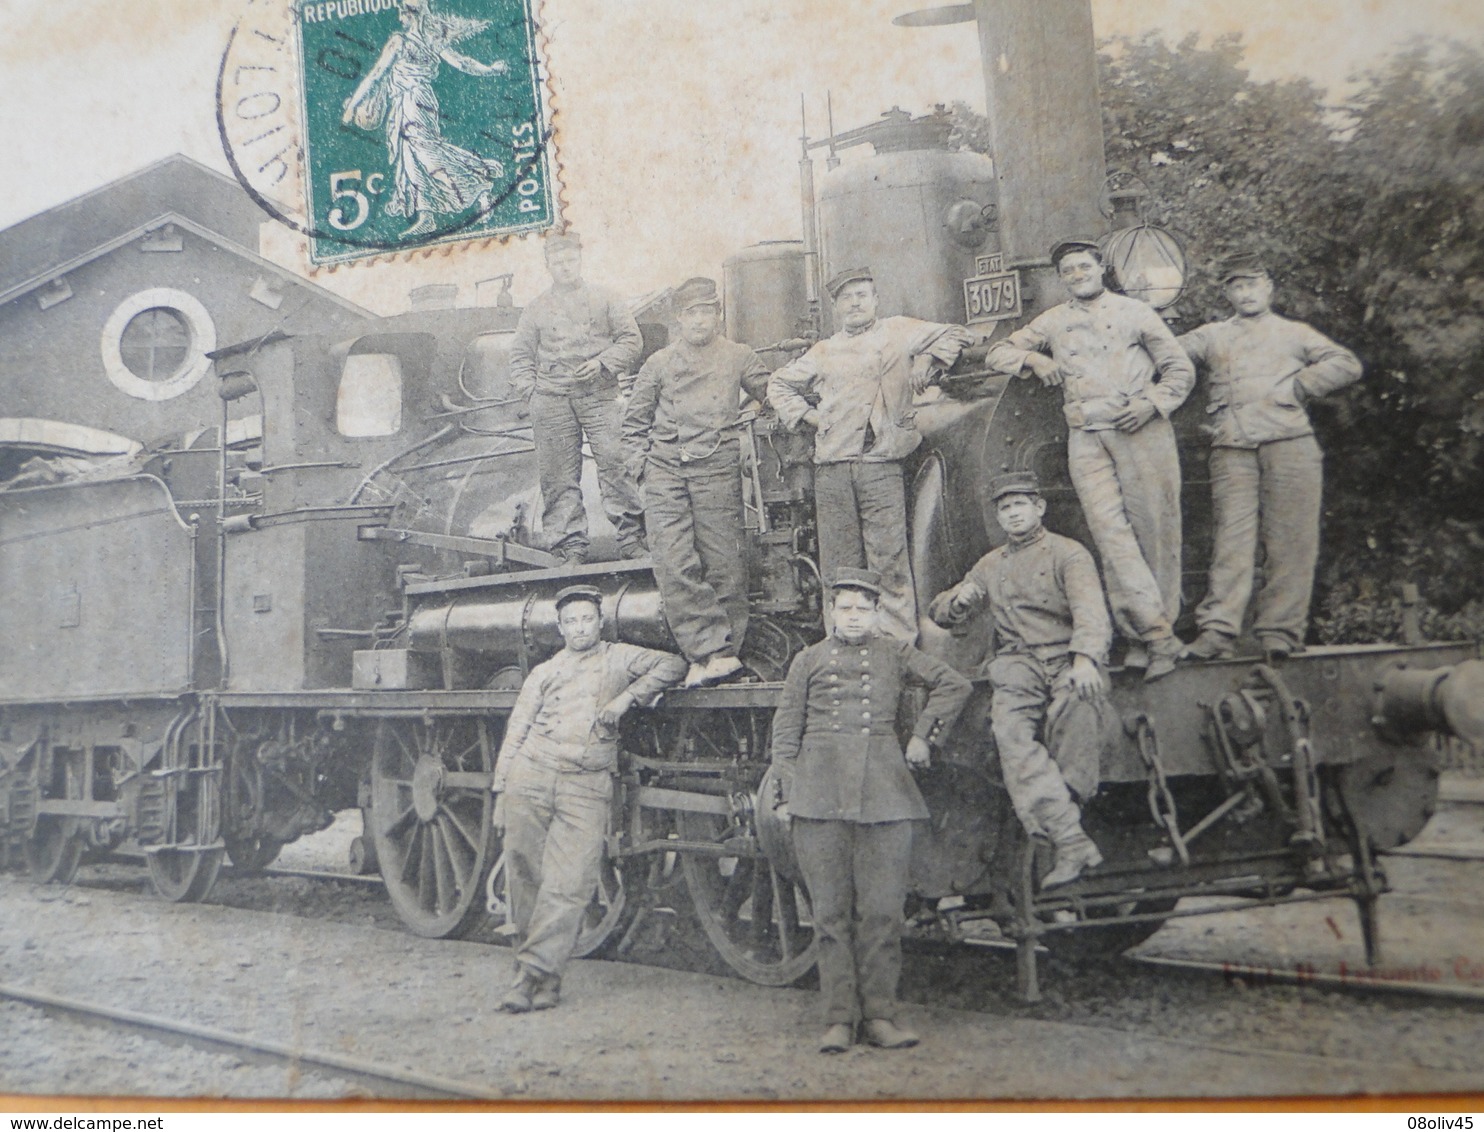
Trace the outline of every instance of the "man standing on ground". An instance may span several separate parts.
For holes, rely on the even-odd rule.
[[[693,277],[677,289],[672,300],[681,339],[650,357],[636,377],[621,429],[633,478],[641,484],[651,556],[667,623],[691,666],[685,684],[695,686],[714,683],[737,673],[749,616],[745,551],[738,408],[744,395],[763,400],[769,372],[752,349],[721,336],[721,309],[715,281]]]
[[[1110,712],[1103,669],[1111,639],[1111,628],[1096,567],[1089,552],[1075,541],[1047,531],[1042,524],[1046,506],[1035,474],[1021,471],[996,477],[991,486],[998,520],[1009,540],[980,559],[958,585],[936,597],[929,614],[942,626],[958,625],[988,605],[992,617],[995,655],[987,670],[992,689],[991,724],[1006,786],[1019,819],[1028,832],[1043,832],[1057,850],[1054,867],[1041,882],[1044,888],[1066,883],[1102,861],[1101,854],[1082,826],[1077,799],[1088,802],[1099,790],[1102,741]]]
[[[589,551],[587,519],[581,492],[582,446],[584,435],[593,454],[604,508],[616,531],[620,555],[627,559],[645,555],[642,511],[636,486],[625,468],[619,432],[619,380],[636,366],[642,350],[642,336],[633,315],[618,296],[581,278],[581,240],[573,233],[548,236],[544,254],[554,285],[523,309],[511,344],[509,359],[510,386],[514,397],[528,397],[543,503],[543,529],[552,552],[565,563],[582,564]]]
[[[598,884],[615,771],[619,720],[634,704],[648,705],[684,675],[685,662],[670,653],[602,640],[601,593],[594,587],[577,585],[562,590],[555,598],[559,629],[566,648],[528,673],[509,719],[491,785],[497,796],[493,825],[502,832],[512,918],[518,933],[515,980],[499,1008],[512,1014],[553,1007],[559,998],[561,976],[576,943],[583,917]]]
[[[803,423],[815,428],[815,495],[821,572],[827,577],[842,567],[868,568],[882,575],[881,626],[884,632],[909,642],[917,640],[917,610],[907,542],[907,520],[902,462],[922,441],[914,425],[913,395],[923,391],[932,378],[929,362],[947,369],[974,337],[964,328],[899,316],[877,319],[878,297],[869,267],[839,272],[827,284],[838,331],[771,376],[767,396],[785,425],[792,429]]]
[[[833,635],[799,653],[790,666],[774,717],[771,754],[791,816],[794,847],[809,894],[819,952],[819,974],[827,1027],[819,1049],[839,1053],[853,1045],[857,1021],[866,1042],[889,1049],[916,1045],[918,1035],[896,1023],[896,994],[901,965],[901,933],[909,876],[913,821],[930,815],[908,768],[928,765],[932,743],[954,724],[970,693],[972,685],[949,666],[901,641],[876,635],[875,628],[882,589],[880,575],[868,570],[841,568],[832,579]],[[928,688],[929,694],[904,753],[895,731],[902,691],[907,684]]]
[[[1220,267],[1226,298],[1237,313],[1231,318],[1199,327],[1178,340],[1192,360],[1208,368],[1207,412],[1212,443],[1210,470],[1214,509],[1214,543],[1207,595],[1195,614],[1201,632],[1185,653],[1203,660],[1231,655],[1252,593],[1258,542],[1264,549],[1265,582],[1257,598],[1254,629],[1264,653],[1282,658],[1303,647],[1318,555],[1322,492],[1322,455],[1305,407],[1310,400],[1349,386],[1360,378],[1363,369],[1356,356],[1308,325],[1279,316],[1271,310],[1273,283],[1259,256],[1246,253],[1229,256]]]
[[[1044,385],[1063,387],[1070,475],[1101,559],[1117,626],[1131,644],[1128,666],[1147,666],[1146,679],[1153,680],[1172,671],[1182,646],[1172,631],[1181,603],[1181,480],[1176,443],[1169,416],[1186,400],[1195,379],[1192,365],[1159,315],[1149,305],[1105,290],[1103,256],[1093,240],[1068,239],[1053,245],[1050,258],[1071,300],[1041,314],[989,350],[986,363],[1002,373],[1021,376],[1033,373]]]

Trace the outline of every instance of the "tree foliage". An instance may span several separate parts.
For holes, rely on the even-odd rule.
[[[1208,266],[1228,250],[1260,250],[1276,275],[1278,308],[1353,348],[1367,365],[1363,383],[1312,408],[1327,457],[1325,556],[1322,565],[1315,628],[1327,641],[1392,637],[1400,612],[1395,597],[1402,581],[1418,581],[1430,606],[1427,622],[1438,633],[1484,630],[1484,243],[1484,56],[1476,47],[1417,40],[1362,75],[1342,105],[1327,105],[1322,91],[1306,81],[1256,82],[1245,68],[1240,37],[1224,35],[1204,46],[1193,36],[1173,45],[1154,34],[1103,43],[1099,64],[1107,166],[1139,176],[1152,189],[1153,219],[1172,227],[1185,241],[1193,276],[1176,320],[1177,331],[1228,314]],[[961,104],[954,108],[960,142],[984,150],[984,121]]]

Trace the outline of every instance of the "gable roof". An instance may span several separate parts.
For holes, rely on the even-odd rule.
[[[370,318],[372,313],[295,273],[275,266],[258,255],[259,229],[266,216],[236,181],[178,153],[40,213],[0,231],[0,301],[7,301],[170,220],[211,240],[218,241],[301,286],[311,287],[356,313]]]

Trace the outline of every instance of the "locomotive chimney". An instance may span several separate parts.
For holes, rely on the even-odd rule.
[[[1038,282],[1049,282],[1048,249],[1053,241],[1067,235],[1097,236],[1105,227],[1098,204],[1106,174],[1090,0],[976,0],[962,4],[910,13],[893,21],[907,27],[974,21],[977,25],[986,93],[986,107],[998,189],[1000,242],[1007,268],[1045,267]],[[1027,287],[1027,316],[1051,305],[1058,297],[1054,286]]]

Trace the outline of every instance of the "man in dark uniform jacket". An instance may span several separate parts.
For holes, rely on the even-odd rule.
[[[895,638],[876,634],[876,624],[882,587],[879,573],[840,567],[833,579],[833,635],[799,653],[790,666],[774,717],[771,754],[791,813],[794,846],[812,906],[827,1029],[820,1047],[823,1052],[842,1052],[853,1043],[858,1020],[865,1041],[888,1049],[916,1045],[917,1035],[895,1022],[896,994],[901,965],[900,939],[909,875],[913,820],[930,816],[908,766],[927,766],[933,741],[953,724],[970,694],[971,684],[948,665]],[[904,753],[895,732],[898,706],[905,683],[925,687],[930,692]]]
[[[996,477],[990,484],[998,521],[1009,539],[980,559],[959,584],[934,598],[928,614],[941,625],[956,625],[987,605],[993,618],[995,656],[987,669],[993,692],[990,718],[1005,785],[1019,819],[1028,832],[1043,832],[1056,846],[1056,864],[1042,881],[1043,888],[1068,883],[1103,860],[1100,852],[1083,828],[1076,798],[1086,801],[1097,794],[1102,744],[1110,713],[1104,671],[1112,635],[1104,592],[1091,554],[1077,541],[1046,531],[1041,521],[1047,507],[1034,472],[1013,472]]]

